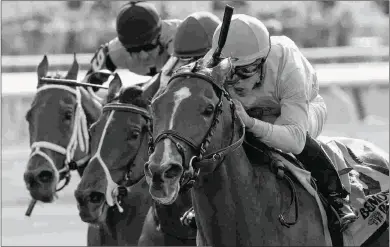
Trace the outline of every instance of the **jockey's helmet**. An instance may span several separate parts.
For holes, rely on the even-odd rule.
[[[142,1],[132,1],[122,6],[116,20],[116,29],[119,40],[125,48],[129,49],[142,50],[148,50],[148,46],[153,45],[152,43],[157,39],[160,34],[162,26],[162,22],[161,18],[154,5],[148,2]]]
[[[200,12],[196,12],[188,16],[181,24],[178,28],[175,36],[173,46],[174,48],[173,55],[180,58],[186,58],[201,57],[205,55],[212,45],[213,34],[217,27],[221,22],[217,16],[211,13],[202,11]]]
[[[266,27],[259,19],[243,14],[236,14],[232,16],[232,18],[225,46],[222,50],[222,55],[226,57],[231,57],[234,66],[244,66],[252,64],[267,57],[270,50],[270,36]],[[220,23],[215,32],[213,38],[212,48],[210,52],[212,54],[217,47],[220,34],[221,25]]]

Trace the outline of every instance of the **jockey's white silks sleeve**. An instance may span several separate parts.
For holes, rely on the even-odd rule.
[[[299,69],[295,69],[288,74],[279,89],[281,111],[280,116],[276,119],[274,123],[267,123],[263,121],[255,119],[255,125],[247,131],[251,132],[263,142],[268,145],[286,152],[290,152],[294,154],[298,154],[303,150],[306,139],[306,133],[309,129],[309,125],[316,126],[320,124],[309,124],[309,120],[317,121],[316,117],[309,117],[309,106],[308,95],[306,95],[307,90],[305,88],[307,84],[307,78],[305,78],[305,74]]]
[[[311,136],[311,137],[316,138],[321,134],[322,130],[327,118],[327,110],[325,102],[321,96],[317,94],[317,96],[314,100],[309,103],[309,113],[308,111],[309,122],[308,131]]]

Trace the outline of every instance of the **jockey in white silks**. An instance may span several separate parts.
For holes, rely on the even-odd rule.
[[[232,16],[230,27],[226,43],[222,51],[222,56],[231,57],[234,70],[231,77],[227,79],[227,89],[237,105],[237,113],[243,121],[247,129],[256,138],[267,145],[285,152],[294,154],[311,173],[316,180],[319,191],[323,194],[338,213],[339,219],[332,224],[342,231],[358,217],[352,208],[347,198],[348,194],[341,182],[338,174],[331,161],[314,138],[318,137],[322,130],[327,116],[327,110],[324,100],[319,94],[319,86],[315,70],[291,39],[285,36],[270,36],[268,30],[260,20],[244,14],[237,14]],[[212,48],[206,56],[211,56],[217,47],[221,26],[220,24],[214,34]],[[260,114],[251,114],[255,108],[260,109]]]
[[[138,1],[130,2],[123,5],[120,10],[116,20],[116,25],[117,37],[100,47],[96,52],[91,61],[91,66],[87,74],[103,69],[107,69],[113,72],[118,68],[125,69],[140,75],[146,75],[153,76],[159,72],[171,56],[173,51],[173,40],[178,27],[183,21],[176,19],[166,20],[162,20],[159,14],[153,4],[149,2]]]

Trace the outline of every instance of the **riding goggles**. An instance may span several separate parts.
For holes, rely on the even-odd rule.
[[[251,77],[255,75],[259,70],[264,63],[266,59],[267,58],[261,58],[250,64],[242,66],[237,66],[234,68],[232,73],[229,79],[228,78],[228,83],[233,83],[237,82],[242,79],[246,79]]]
[[[140,46],[134,47],[132,47],[126,48],[127,52],[132,53],[140,53],[142,51],[149,52],[157,48],[158,47],[160,47],[160,50],[163,50],[163,46],[161,42],[160,41],[160,36],[158,36],[155,42],[155,43],[148,44]]]

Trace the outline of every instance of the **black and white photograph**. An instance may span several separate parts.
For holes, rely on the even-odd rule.
[[[227,247],[294,246],[389,247],[389,0],[353,1],[322,0],[318,1],[143,1],[78,0],[46,1],[2,1],[1,6],[1,246],[202,246]]]

